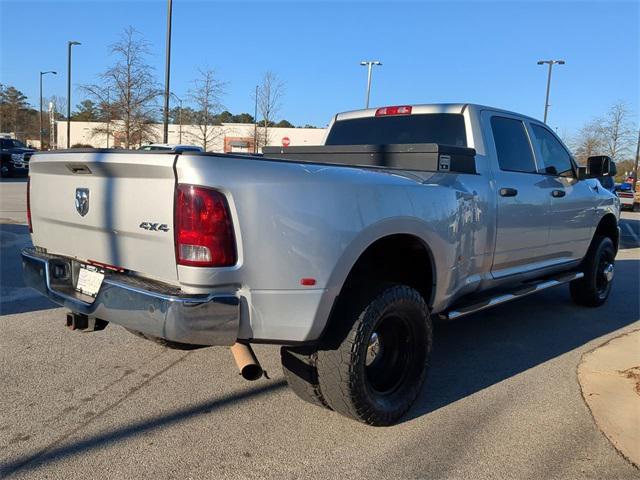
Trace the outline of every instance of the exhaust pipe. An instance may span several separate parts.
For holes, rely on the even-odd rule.
[[[255,355],[250,345],[236,342],[231,348],[231,352],[242,377],[247,380],[252,381],[259,379],[263,376],[264,372]]]

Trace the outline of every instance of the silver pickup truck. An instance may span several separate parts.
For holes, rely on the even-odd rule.
[[[595,180],[613,171],[609,157],[590,157],[587,167],[579,167],[557,136],[540,121],[507,111],[471,104],[441,104],[385,107],[337,114],[321,147],[265,148],[262,156],[222,154],[96,150],[72,150],[35,154],[31,163],[27,212],[34,246],[22,252],[26,283],[69,310],[66,323],[71,329],[100,330],[110,322],[170,347],[230,346],[244,378],[258,379],[263,372],[251,348],[252,343],[280,344],[284,375],[295,393],[306,401],[373,425],[391,425],[410,408],[422,387],[429,363],[433,320],[450,320],[567,282],[574,302],[595,308],[605,302],[611,289],[619,236],[619,200]]]

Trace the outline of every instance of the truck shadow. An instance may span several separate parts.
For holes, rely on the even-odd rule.
[[[630,218],[622,218],[620,221],[621,232],[620,237],[620,249],[640,248],[640,219]]]
[[[221,410],[227,407],[252,399],[253,397],[273,393],[286,387],[286,381],[275,381],[262,386],[250,388],[220,396],[220,397],[172,412],[168,414],[155,416],[116,428],[84,439],[76,440],[61,446],[46,447],[34,453],[21,456],[12,461],[0,464],[0,477],[4,478],[14,473],[30,471],[44,464],[54,463],[62,459],[83,454],[93,450],[106,447],[111,444],[122,441],[128,438],[151,432],[161,428],[166,428],[193,418],[209,414],[215,410]]]
[[[53,308],[57,308],[57,306],[39,293],[25,286],[22,273],[21,248],[32,246],[27,225],[15,224],[0,224],[0,316]]]
[[[426,383],[416,403],[403,421],[409,421],[439,409],[579,347],[591,341],[635,322],[640,318],[640,305],[637,300],[637,287],[640,275],[640,260],[617,260],[616,267],[617,285],[615,284],[608,302],[602,307],[596,309],[576,306],[572,303],[567,286],[561,287],[455,321],[436,325],[434,337],[434,347],[430,372]]]

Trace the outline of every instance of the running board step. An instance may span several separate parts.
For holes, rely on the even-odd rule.
[[[442,320],[453,320],[469,314],[484,310],[488,308],[522,298],[531,294],[575,280],[584,277],[584,272],[572,272],[570,273],[545,279],[536,283],[530,283],[515,291],[507,293],[502,293],[496,296],[486,298],[478,302],[472,304],[459,306],[439,315]]]

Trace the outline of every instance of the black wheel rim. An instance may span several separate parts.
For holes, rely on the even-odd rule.
[[[416,347],[411,328],[407,320],[397,316],[386,316],[380,320],[370,338],[365,361],[365,365],[367,380],[370,387],[375,393],[382,395],[389,395],[401,388],[413,366],[416,359]]]
[[[607,295],[613,279],[614,267],[614,258],[610,251],[606,251],[601,255],[596,274],[596,292],[601,299]]]

